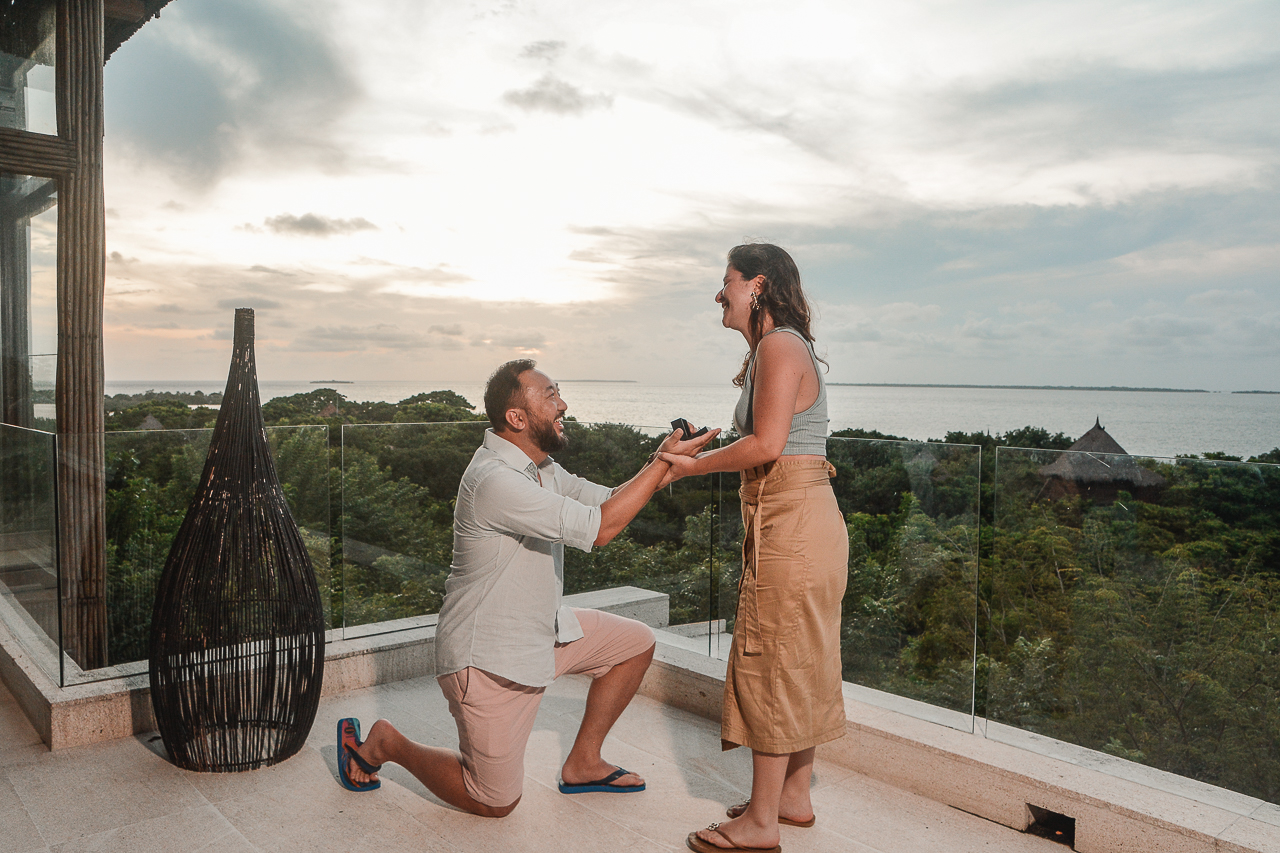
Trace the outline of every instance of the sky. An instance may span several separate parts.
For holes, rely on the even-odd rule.
[[[259,376],[268,379],[480,380],[506,359],[532,356],[557,379],[629,379],[661,384],[728,382],[746,350],[741,335],[723,328],[714,300],[731,246],[756,239],[780,244],[793,253],[816,311],[814,330],[834,382],[1074,385],[1280,390],[1280,30],[1280,5],[1272,1],[869,2],[790,0],[536,0],[176,0],[113,55],[106,66],[107,380],[182,380],[225,376],[234,308],[256,308]]]

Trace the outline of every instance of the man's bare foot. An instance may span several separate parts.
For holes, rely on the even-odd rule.
[[[388,734],[395,731],[389,722],[380,719],[373,724],[361,746],[354,751],[369,765],[378,766],[384,763],[385,757],[381,749]],[[362,785],[378,780],[378,775],[365,773],[354,760],[348,759],[347,773],[350,779],[357,784]]]
[[[619,769],[616,765],[611,764],[599,758],[595,763],[578,763],[571,760],[567,760],[561,771],[561,780],[568,785],[582,785],[604,779]],[[637,774],[629,772],[615,780],[610,781],[610,785],[622,788],[635,787],[645,784],[644,779]]]
[[[698,838],[716,847],[725,848],[739,847],[744,848],[759,848],[766,851],[780,844],[780,833],[776,823],[771,827],[763,827],[742,818],[738,818],[699,830],[695,833]]]

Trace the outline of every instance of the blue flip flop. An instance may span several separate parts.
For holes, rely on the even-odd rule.
[[[379,772],[383,765],[372,765],[365,761],[355,750],[361,746],[359,721],[355,718],[343,718],[337,722],[337,762],[340,783],[347,789],[354,792],[367,792],[380,788],[380,780],[361,784],[353,781],[347,773],[348,760],[354,761],[363,772],[372,775]]]
[[[610,783],[631,772],[619,766],[614,772],[603,778],[582,784],[568,784],[561,780],[558,785],[560,793],[567,794],[575,794],[591,792],[624,793],[631,793],[645,790],[645,783],[629,786],[618,786]]]

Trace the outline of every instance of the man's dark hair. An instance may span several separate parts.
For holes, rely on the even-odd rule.
[[[510,408],[519,407],[516,403],[516,397],[524,392],[519,378],[521,374],[536,367],[536,362],[531,359],[518,359],[506,363],[497,368],[487,381],[484,394],[484,404],[487,417],[495,431],[504,431],[508,426],[505,419],[505,414]]]

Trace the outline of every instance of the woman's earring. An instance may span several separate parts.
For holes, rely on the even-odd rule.
[[[759,303],[759,292],[753,292],[751,299],[750,305],[753,310],[758,310],[760,306]]]

